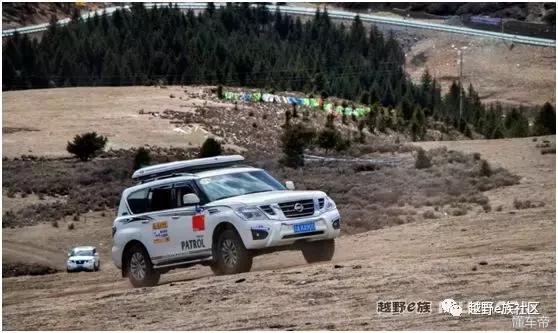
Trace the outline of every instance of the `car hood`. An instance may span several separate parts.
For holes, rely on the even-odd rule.
[[[67,259],[71,260],[90,260],[94,259],[94,256],[72,256]]]
[[[207,206],[217,206],[222,205],[226,206],[237,205],[262,205],[285,202],[324,197],[327,195],[321,191],[298,191],[284,190],[282,191],[273,191],[256,193],[232,197],[214,201],[208,204]]]

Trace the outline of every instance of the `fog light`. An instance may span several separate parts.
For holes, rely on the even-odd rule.
[[[261,240],[267,238],[268,234],[268,232],[264,230],[260,229],[251,229],[253,240]]]
[[[335,229],[340,229],[340,219],[337,219],[333,221],[332,226]]]

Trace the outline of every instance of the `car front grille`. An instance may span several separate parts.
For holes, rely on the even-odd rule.
[[[74,262],[77,264],[83,264],[86,262],[83,260],[75,260]]]
[[[312,216],[314,213],[314,199],[309,199],[307,200],[303,200],[288,202],[280,203],[278,204],[284,215],[288,218],[295,218],[308,216]],[[302,209],[297,209],[294,207],[299,207],[302,206]]]

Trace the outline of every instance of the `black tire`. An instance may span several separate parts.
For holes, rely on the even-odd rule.
[[[94,271],[99,271],[100,267],[100,260],[99,263],[96,267],[95,265]]]
[[[127,252],[126,259],[127,276],[134,287],[148,287],[156,285],[159,281],[161,273],[154,269],[147,251],[141,245],[135,245]]]
[[[213,261],[210,266],[215,275],[224,275],[241,273],[250,271],[251,267],[252,267],[253,257],[249,250],[246,249],[238,233],[234,230],[229,229],[222,232],[219,236],[213,248]]]
[[[320,241],[308,242],[302,245],[302,252],[305,259],[308,263],[312,263],[324,261],[330,261],[334,255],[335,249],[335,243],[334,239],[329,239]]]

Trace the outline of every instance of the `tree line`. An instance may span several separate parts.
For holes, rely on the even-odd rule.
[[[253,87],[276,91],[300,91],[325,97],[334,96],[378,107],[374,117],[381,117],[382,126],[411,128],[416,139],[420,140],[423,133],[420,125],[412,126],[429,117],[442,121],[449,126],[454,126],[464,133],[478,132],[489,138],[526,135],[524,129],[526,119],[523,113],[505,110],[499,105],[486,106],[481,103],[476,91],[470,85],[466,90],[454,81],[447,94],[442,95],[439,82],[426,71],[419,84],[414,84],[404,72],[404,53],[392,34],[386,36],[373,26],[367,30],[357,15],[350,25],[332,23],[326,10],[317,10],[313,18],[305,21],[282,13],[278,6],[274,12],[262,5],[252,6],[247,3],[229,3],[220,9],[209,3],[206,10],[196,15],[191,9],[185,13],[175,7],[163,6],[148,10],[140,3],[134,3],[129,10],[116,10],[112,16],[98,15],[83,21],[77,12],[73,15],[70,23],[63,27],[57,26],[55,17],[40,40],[17,34],[7,40],[3,48],[3,90],[77,86],[102,86],[172,84],[208,84]],[[463,114],[459,112],[459,99],[463,97]],[[378,116],[385,109],[392,113]]]

